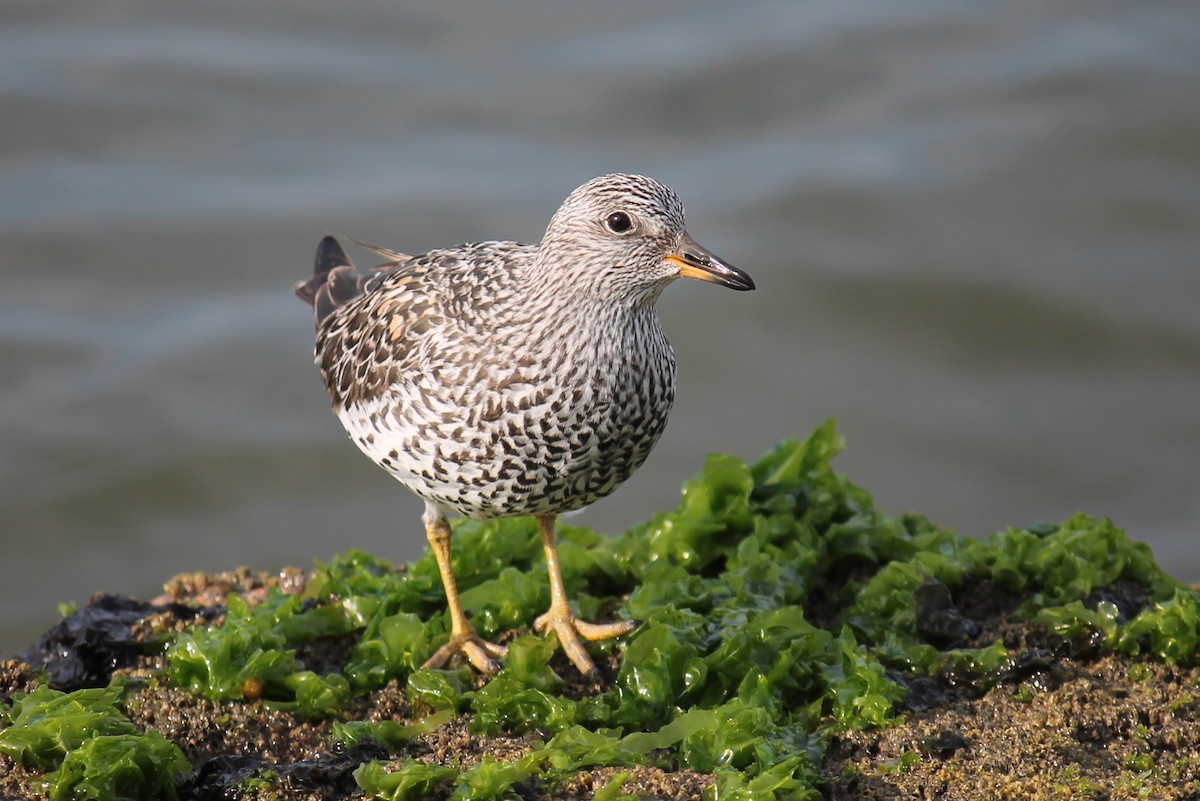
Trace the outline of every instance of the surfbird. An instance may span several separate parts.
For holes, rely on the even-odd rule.
[[[662,290],[680,275],[740,290],[755,289],[750,277],[699,245],[686,231],[683,205],[673,190],[650,178],[628,173],[597,177],[573,191],[554,214],[539,245],[489,240],[412,255],[364,245],[388,261],[365,275],[358,272],[335,238],[326,236],[318,246],[313,278],[296,285],[296,294],[315,308],[316,360],[336,414],[357,447],[426,502],[423,523],[444,584],[451,622],[450,639],[423,665],[434,669],[460,651],[482,673],[494,672],[506,649],[477,635],[461,607],[451,561],[449,511],[477,519],[533,515],[539,528],[549,575],[551,604],[535,622],[537,631],[552,630],[575,667],[591,678],[598,672],[581,641],[613,638],[637,628],[632,620],[595,625],[572,615],[558,562],[555,516],[581,508],[611,493],[643,463],[664,430],[675,391],[676,362],[654,306]]]

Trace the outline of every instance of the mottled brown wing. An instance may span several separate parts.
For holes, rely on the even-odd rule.
[[[296,286],[296,294],[313,306],[316,331],[315,358],[334,406],[348,407],[377,399],[391,386],[402,381],[408,353],[425,329],[430,308],[429,298],[419,288],[429,265],[398,252],[367,246],[390,261],[366,274],[358,272],[335,238],[326,236],[318,246],[313,278]]]

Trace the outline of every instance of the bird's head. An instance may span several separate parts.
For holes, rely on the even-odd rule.
[[[697,243],[686,231],[683,205],[677,194],[663,184],[645,176],[618,173],[597,177],[573,191],[552,218],[539,249],[539,263],[546,276],[561,286],[565,283],[585,292],[635,300],[654,300],[666,285],[680,276],[716,283],[737,290],[755,289],[749,275],[728,264]]]

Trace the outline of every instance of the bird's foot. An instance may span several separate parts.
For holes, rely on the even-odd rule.
[[[534,627],[539,632],[553,630],[565,654],[584,676],[594,679],[599,677],[599,671],[583,646],[580,638],[591,641],[609,639],[628,633],[639,626],[639,621],[629,620],[603,624],[590,623],[573,617],[568,610],[557,610],[553,608],[535,620]]]
[[[473,629],[452,634],[449,641],[441,647],[422,665],[422,669],[439,669],[456,653],[462,653],[477,670],[484,674],[490,674],[499,670],[500,664],[497,660],[506,654],[508,647],[482,639]]]

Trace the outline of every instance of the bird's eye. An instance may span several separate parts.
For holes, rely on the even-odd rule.
[[[612,213],[605,218],[604,222],[604,226],[611,232],[619,234],[628,232],[633,228],[633,223],[630,217],[627,213],[618,211]]]

